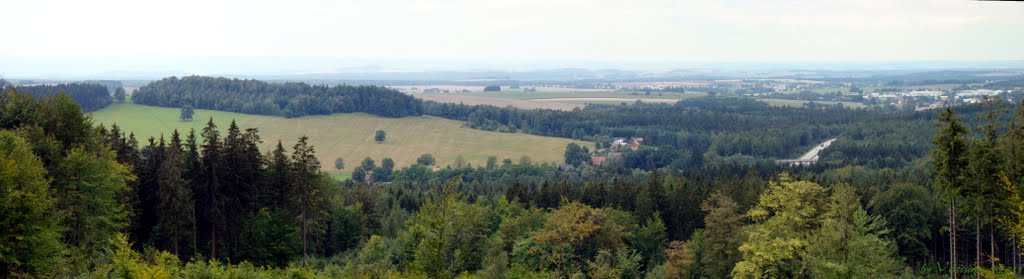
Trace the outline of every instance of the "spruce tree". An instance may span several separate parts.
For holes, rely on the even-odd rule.
[[[211,117],[202,133],[204,140],[202,147],[202,174],[196,179],[200,179],[198,191],[194,193],[197,203],[196,209],[198,213],[197,218],[199,231],[203,233],[205,245],[211,258],[218,258],[218,248],[222,245],[221,240],[226,218],[224,214],[222,190],[223,160],[219,132]]]
[[[307,259],[314,244],[315,238],[319,231],[319,226],[325,214],[323,210],[326,203],[320,189],[319,180],[320,163],[316,157],[312,146],[307,144],[308,136],[302,136],[294,146],[292,157],[292,168],[290,180],[292,184],[291,188],[293,192],[287,195],[292,199],[291,209],[297,214],[302,236],[303,258]]]
[[[658,172],[654,171],[648,178],[646,182],[642,187],[636,197],[636,209],[637,217],[641,220],[647,220],[653,218],[655,214],[661,212],[665,207],[666,195],[662,184],[662,180]]]
[[[158,184],[159,188],[158,223],[157,227],[159,231],[153,234],[160,236],[159,247],[170,251],[178,256],[182,256],[195,251],[194,243],[192,240],[194,224],[193,199],[189,183],[183,176],[186,169],[179,133],[175,130],[172,134],[171,143],[167,150],[164,160],[161,165],[159,172]]]
[[[950,266],[955,268],[957,264],[957,216],[957,204],[965,183],[967,163],[967,143],[965,139],[966,129],[960,122],[955,112],[950,108],[946,108],[940,116],[938,129],[934,142],[934,148],[931,154],[933,168],[932,172],[935,180],[935,184],[948,206],[948,222],[950,259]]]

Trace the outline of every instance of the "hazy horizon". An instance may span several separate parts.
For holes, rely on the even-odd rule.
[[[406,1],[293,1],[278,3],[239,1],[151,3],[132,1],[21,1],[5,5],[6,11],[34,11],[10,13],[3,17],[17,26],[4,31],[13,43],[0,44],[0,74],[13,78],[78,77],[124,77],[169,74],[205,74],[240,75],[326,73],[361,71],[537,70],[566,68],[656,70],[716,67],[742,69],[858,69],[977,68],[1018,68],[1024,66],[1024,36],[1019,36],[1019,27],[1024,26],[1024,3],[976,1],[910,1],[765,2],[615,1]],[[36,20],[40,10],[59,21]]]

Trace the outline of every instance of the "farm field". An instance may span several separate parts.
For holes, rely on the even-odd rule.
[[[706,95],[704,92],[689,92],[685,93],[669,92],[652,92],[649,96],[642,92],[620,91],[549,91],[527,92],[502,91],[500,92],[486,92],[450,93],[445,95],[474,96],[513,99],[526,100],[549,99],[560,98],[558,99],[571,98],[616,98],[639,99],[681,99],[699,97]]]
[[[399,118],[386,118],[360,113],[313,116],[288,119],[282,117],[253,115],[196,109],[194,121],[179,121],[179,109],[148,106],[127,103],[113,105],[91,113],[95,123],[109,126],[115,122],[124,130],[134,132],[140,143],[144,144],[149,137],[159,137],[163,132],[167,137],[174,128],[186,135],[189,129],[201,130],[212,116],[223,134],[232,119],[236,120],[241,129],[258,128],[264,144],[260,149],[265,152],[280,140],[289,149],[301,135],[308,135],[324,170],[343,177],[365,157],[371,157],[379,164],[382,158],[391,157],[398,168],[413,164],[422,153],[432,153],[440,166],[452,165],[460,154],[469,164],[482,165],[491,156],[516,160],[523,156],[528,156],[535,162],[562,162],[565,146],[574,140],[523,134],[502,133],[463,128],[462,122],[427,116]],[[387,142],[378,145],[374,140],[374,132],[379,129],[387,132]],[[335,170],[333,162],[338,157],[345,159],[346,169],[339,172]]]
[[[810,101],[799,100],[777,99],[757,99],[757,100],[765,102],[773,106],[783,106],[798,107]],[[816,101],[817,103],[829,105],[833,105],[838,103],[842,103],[844,107],[857,108],[861,108],[866,107],[864,104],[855,102],[846,102],[824,101]]]
[[[640,98],[611,98],[605,97],[603,98],[560,98],[540,99],[536,99],[535,101],[558,102],[570,102],[597,103],[601,102],[612,103],[618,103],[625,102],[630,103],[634,102],[639,101],[650,103],[661,103],[674,104],[680,100],[674,99],[662,99],[646,98],[648,99]]]
[[[465,95],[443,94],[410,94],[419,99],[443,103],[448,103],[472,105],[491,105],[499,107],[503,107],[510,106],[525,109],[541,109],[570,110],[584,106],[574,104],[559,102],[552,102],[532,100],[526,100],[502,98]]]
[[[639,99],[646,102],[657,103],[673,103],[679,100],[684,99],[705,96],[704,92],[689,92],[685,93],[667,92],[652,92],[650,96],[642,92],[612,91],[544,91],[532,92],[510,91],[503,91],[499,92],[467,92],[434,94],[412,93],[411,95],[421,99],[445,103],[461,103],[469,105],[492,105],[501,107],[510,106],[527,109],[535,109],[539,108],[546,109],[569,110],[589,104],[609,104],[632,103]]]

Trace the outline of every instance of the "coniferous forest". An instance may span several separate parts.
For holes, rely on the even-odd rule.
[[[139,139],[115,126],[96,126],[70,93],[35,96],[10,86],[0,96],[0,258],[0,275],[16,278],[718,278],[869,278],[963,276],[1012,277],[1019,273],[1024,224],[1024,107],[994,102],[929,112],[894,115],[844,108],[769,108],[739,100],[700,99],[675,105],[640,105],[626,108],[598,107],[546,116],[554,112],[429,104],[427,114],[465,115],[470,126],[478,118],[520,130],[573,132],[588,137],[633,136],[614,127],[650,126],[692,135],[708,149],[694,160],[676,162],[690,142],[653,137],[658,145],[625,152],[619,163],[591,166],[584,147],[568,145],[565,165],[535,164],[528,158],[491,158],[485,166],[458,165],[435,168],[433,159],[398,168],[390,158],[366,158],[355,167],[371,178],[337,181],[324,174],[306,137],[273,144],[271,150],[261,150],[260,130],[229,125],[224,131],[210,120],[203,130],[169,131],[160,138]],[[280,85],[190,77],[158,81],[136,93],[137,102],[168,105],[188,98],[198,108],[234,110],[268,103],[281,114],[293,116],[344,111],[361,101],[386,103],[367,112],[390,116],[415,115],[416,103],[389,93],[359,101],[361,94],[376,95],[375,88]],[[814,166],[790,167],[734,155],[791,153],[803,142],[839,136],[840,140]],[[796,132],[779,131],[777,137],[797,142],[774,146],[771,135],[749,145],[776,149],[764,151],[725,151],[721,139],[750,140],[769,123],[793,118],[806,121]],[[313,110],[278,101],[279,94],[298,94],[335,98],[337,107]],[[207,83],[214,84],[195,96],[162,93],[161,89]],[[558,117],[569,123],[596,122],[602,129],[556,128],[545,117]],[[500,112],[529,114],[501,120]],[[766,119],[743,115],[751,109]],[[258,88],[232,89],[231,83]]]

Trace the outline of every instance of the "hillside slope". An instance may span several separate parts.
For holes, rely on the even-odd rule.
[[[522,156],[528,156],[535,162],[561,162],[565,146],[573,140],[522,134],[500,133],[464,128],[461,122],[428,116],[397,118],[384,118],[361,113],[338,114],[295,118],[264,116],[196,109],[195,120],[187,122],[180,121],[178,109],[129,104],[116,104],[92,113],[94,123],[109,126],[115,122],[124,130],[134,132],[142,145],[148,137],[159,137],[161,133],[168,134],[175,128],[186,134],[189,129],[201,130],[212,116],[220,129],[225,129],[233,118],[242,129],[255,127],[259,129],[264,143],[261,149],[265,152],[280,139],[288,150],[300,135],[308,135],[325,170],[332,171],[335,158],[342,157],[346,163],[346,169],[341,172],[347,173],[364,158],[369,156],[379,164],[382,157],[389,157],[395,160],[397,167],[402,167],[412,164],[422,153],[432,153],[441,166],[452,164],[460,154],[472,165],[483,165],[489,156],[496,156],[500,159],[509,158],[517,161]],[[378,145],[374,140],[374,132],[379,129],[387,132],[387,142]]]

